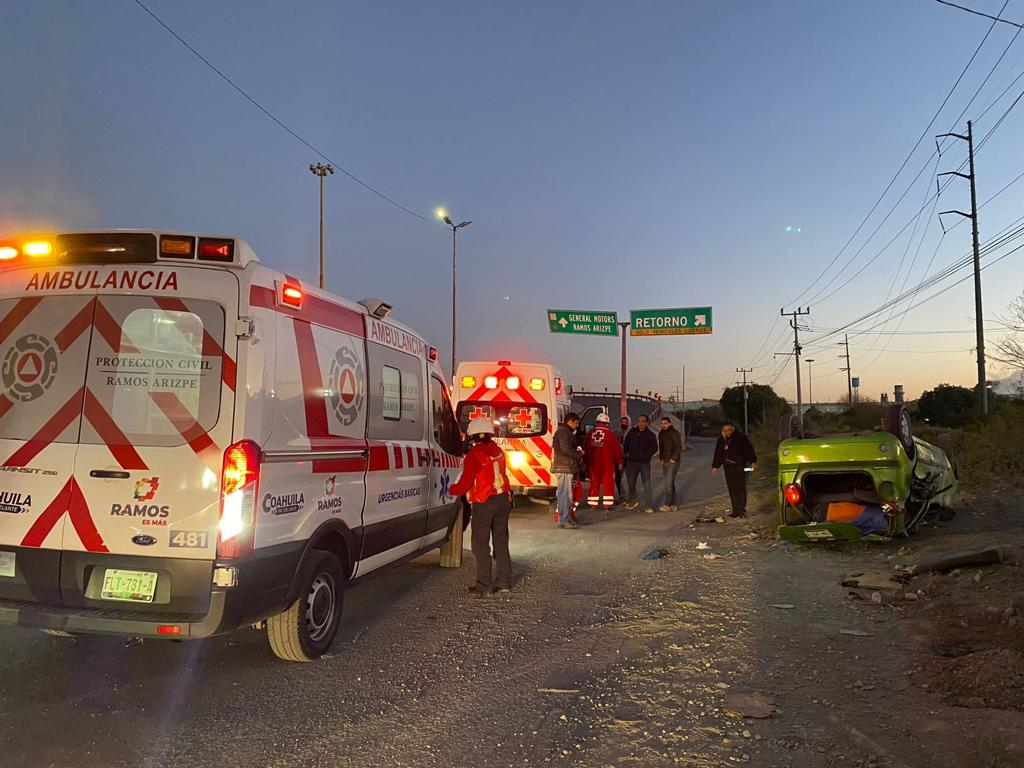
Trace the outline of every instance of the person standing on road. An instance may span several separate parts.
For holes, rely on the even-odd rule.
[[[630,430],[624,441],[624,452],[626,456],[625,472],[628,484],[628,500],[625,506],[628,510],[638,508],[636,485],[638,476],[642,479],[645,491],[645,513],[653,513],[653,496],[651,482],[651,470],[650,463],[654,455],[658,453],[658,440],[653,431],[649,429],[649,421],[647,415],[640,415],[637,426]]]
[[[625,415],[620,418],[618,438],[623,457],[623,465],[627,458],[624,446],[625,439],[631,428],[631,420],[629,416]],[[615,485],[619,500],[628,499],[624,471],[622,466],[616,468],[615,475]]]
[[[475,442],[465,458],[462,473],[458,481],[450,487],[450,494],[456,498],[468,493],[468,498],[472,506],[471,523],[471,546],[476,564],[476,583],[469,588],[472,595],[478,598],[493,592],[508,592],[511,584],[511,562],[509,548],[509,516],[513,505],[504,452],[493,440],[494,426],[490,419],[482,417],[472,420],[467,431],[468,437]],[[493,544],[493,559],[496,564],[496,579],[492,580],[492,540]]]
[[[570,411],[566,416],[564,422],[558,426],[553,437],[553,454],[551,470],[557,481],[556,489],[557,521],[558,528],[576,528],[577,524],[572,517],[573,505],[573,477],[580,469],[579,456],[575,434],[580,421],[579,415]]]
[[[676,511],[676,480],[680,467],[680,461],[683,450],[682,438],[680,432],[675,429],[668,417],[662,417],[661,422],[661,429],[658,434],[659,456],[662,468],[664,499],[659,511],[663,512]]]
[[[597,508],[604,508],[606,497],[608,507],[614,506],[616,494],[612,486],[614,474],[622,469],[622,452],[620,443],[610,427],[610,419],[606,412],[597,415],[595,428],[587,435],[584,445],[584,450],[590,477],[589,497],[597,497]]]
[[[712,465],[712,475],[716,475],[720,467],[724,469],[725,478],[731,501],[732,510],[731,517],[741,518],[746,516],[747,489],[747,475],[756,469],[757,456],[753,446],[748,437],[731,422],[727,422],[722,426],[721,433],[716,444]]]

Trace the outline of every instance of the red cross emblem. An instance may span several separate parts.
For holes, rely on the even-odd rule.
[[[469,418],[471,420],[479,418],[487,418],[488,414],[479,406],[478,406],[470,413]]]
[[[533,418],[528,409],[526,408],[519,408],[511,414],[512,418],[517,421],[520,427],[525,430],[532,424]]]

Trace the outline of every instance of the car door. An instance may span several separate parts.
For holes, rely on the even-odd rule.
[[[451,495],[450,488],[459,478],[462,448],[461,432],[444,383],[438,375],[430,374],[430,413],[429,448],[425,453],[429,455],[428,507],[426,532],[423,545],[428,546],[443,540],[457,511],[458,499]]]
[[[87,510],[77,509],[68,517],[72,495],[78,492],[72,474],[79,437],[94,300],[93,295],[24,295],[0,299],[0,598],[56,604],[60,602],[60,562],[66,527],[88,545],[101,550],[104,544]],[[4,292],[25,288],[23,271],[3,275]]]

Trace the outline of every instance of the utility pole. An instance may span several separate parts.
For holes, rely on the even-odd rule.
[[[810,307],[802,308],[798,307],[797,309],[788,313],[783,309],[779,311],[781,316],[790,316],[791,318],[789,322],[794,332],[794,353],[796,376],[797,414],[802,431],[803,418],[802,405],[801,375],[800,372],[800,359],[801,347],[799,341],[799,333],[798,317],[810,315]]]
[[[753,371],[753,368],[739,368],[735,371],[742,374],[743,402],[743,410],[744,432],[745,434],[749,432],[748,425],[748,395],[746,374]]]
[[[630,326],[630,322],[619,322],[618,324],[621,330],[622,341],[621,362],[620,395],[620,419],[627,416],[627,405],[626,401],[627,381],[627,331]]]
[[[848,384],[848,403],[850,408],[852,409],[853,405],[852,377],[849,351],[848,334],[844,334],[844,342],[840,343],[839,346],[845,346],[845,354],[839,355],[840,359],[845,357],[846,363],[846,367],[839,370],[847,372]]]
[[[319,288],[324,290],[324,231],[323,184],[325,176],[332,175],[335,173],[335,168],[329,164],[316,163],[309,165],[309,170],[315,175],[319,177]]]
[[[935,138],[951,137],[966,141],[968,145],[969,174],[964,174],[957,171],[943,173],[938,176],[952,175],[969,180],[971,196],[971,213],[956,210],[939,212],[940,222],[942,216],[948,214],[956,214],[972,220],[973,255],[975,302],[977,361],[978,391],[979,404],[983,415],[988,413],[987,385],[983,321],[978,214],[972,121],[967,121],[967,135],[952,133],[943,134]]]

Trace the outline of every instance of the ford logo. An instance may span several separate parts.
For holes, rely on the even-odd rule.
[[[141,534],[133,537],[132,542],[137,545],[142,546],[149,546],[154,544],[158,541],[156,538],[150,535]]]

